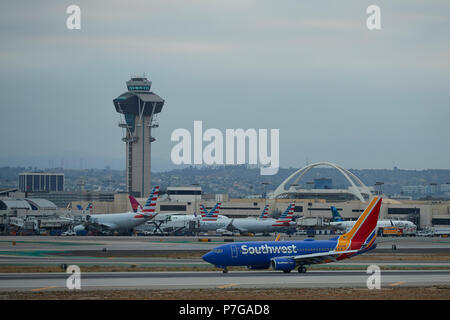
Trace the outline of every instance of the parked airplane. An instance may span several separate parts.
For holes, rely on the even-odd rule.
[[[347,230],[353,227],[356,221],[345,221],[334,206],[331,206],[330,208],[332,212],[332,222],[330,222],[330,225],[337,229],[343,230]],[[406,220],[401,220],[386,219],[382,220],[378,220],[377,224],[377,228],[393,227],[406,228],[411,228],[416,229],[417,227],[413,222]]]
[[[203,256],[204,260],[222,269],[225,274],[228,266],[246,266],[251,269],[266,269],[270,267],[275,270],[281,270],[286,273],[296,268],[301,273],[306,272],[306,266],[313,264],[327,263],[341,260],[352,257],[356,255],[364,253],[376,247],[376,237],[377,223],[381,206],[382,198],[375,197],[358,219],[349,232],[337,237],[326,240],[317,240],[311,239],[288,241],[261,241],[234,243],[222,245],[217,247]]]
[[[192,231],[196,232],[215,231],[222,227],[221,220],[227,218],[218,214],[218,209],[221,203],[217,203],[208,213],[202,204],[200,207],[200,215],[194,214],[187,215],[183,213],[160,214],[158,217],[150,222],[155,226],[155,231],[159,231],[161,233],[178,233],[184,230],[192,228]]]
[[[231,221],[231,219],[225,216],[219,214],[221,203],[217,203],[211,210],[208,214],[204,208],[201,211],[202,215],[204,214],[206,215],[198,221],[197,230],[198,232],[202,232],[215,231],[218,233],[228,233],[227,228]]]
[[[282,232],[291,233],[295,232],[296,228],[296,223],[292,221],[294,212],[295,204],[290,204],[282,215],[278,219],[266,218],[233,218],[227,228],[230,231],[238,231],[241,233],[261,233]],[[268,209],[266,205],[260,217],[265,215]]]
[[[145,204],[142,211],[137,213],[133,212],[110,214],[101,214],[89,215],[87,216],[85,225],[79,225],[74,228],[74,231],[77,231],[87,229],[92,229],[101,231],[114,232],[114,231],[121,232],[129,231],[143,223],[154,218],[158,213],[155,212],[155,208],[159,191],[159,186],[155,186]]]

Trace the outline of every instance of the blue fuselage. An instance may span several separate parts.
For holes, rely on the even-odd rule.
[[[335,250],[337,243],[337,239],[327,240],[321,240],[305,239],[307,240],[279,241],[262,241],[244,242],[222,245],[205,254],[202,258],[206,261],[218,267],[223,268],[229,266],[247,266],[255,268],[268,268],[272,258],[280,257],[297,256],[316,253],[321,253]]]

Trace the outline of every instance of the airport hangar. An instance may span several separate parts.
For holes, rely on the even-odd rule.
[[[239,217],[258,216],[261,212],[265,204],[270,204],[269,213],[273,216],[277,217],[285,210],[289,203],[295,202],[295,217],[301,217],[323,219],[325,223],[333,217],[329,206],[335,206],[345,220],[352,220],[357,219],[367,206],[367,202],[373,195],[380,195],[378,191],[371,187],[366,186],[361,180],[349,171],[333,163],[325,162],[319,162],[301,168],[288,177],[265,199],[261,197],[247,198],[229,198],[227,194],[204,195],[200,186],[178,187],[167,187],[167,193],[160,196],[157,205],[157,211],[161,213],[175,213],[188,214],[199,213],[199,205],[203,204],[207,209],[211,209],[217,201],[222,203],[220,214],[233,218]],[[394,219],[409,220],[413,222],[420,228],[433,227],[450,227],[450,201],[422,201],[403,199],[392,199],[382,194],[383,203],[380,213],[380,219]],[[302,179],[307,172],[318,166],[326,166],[334,168],[340,172],[351,185],[346,189],[312,189],[300,188]],[[92,213],[111,213],[126,212],[131,210],[127,192],[115,194],[113,202],[94,201]],[[79,204],[83,207],[87,206],[88,201],[72,202],[72,208]],[[141,204],[145,203],[146,198],[137,198]]]

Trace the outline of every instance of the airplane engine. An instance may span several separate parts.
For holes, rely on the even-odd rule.
[[[293,258],[289,258],[279,257],[280,258],[275,258],[271,259],[271,266],[273,270],[281,270],[285,272],[289,272],[295,268],[296,267],[296,263],[294,259]]]

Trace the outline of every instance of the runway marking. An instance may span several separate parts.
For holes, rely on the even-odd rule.
[[[390,284],[391,287],[398,286],[407,282],[403,281],[400,281],[398,282],[397,282]]]
[[[50,286],[48,287],[40,288],[32,289],[29,291],[36,292],[46,290],[54,288],[57,288],[57,286]]]
[[[229,288],[235,286],[239,285],[238,284],[232,283],[223,285],[215,287],[221,289]]]

